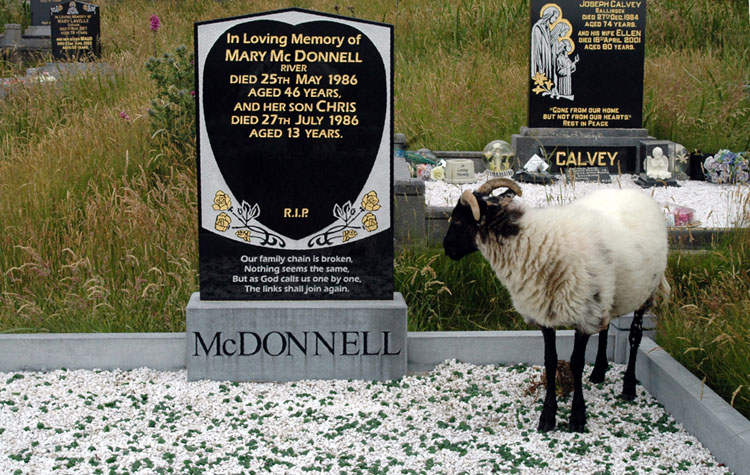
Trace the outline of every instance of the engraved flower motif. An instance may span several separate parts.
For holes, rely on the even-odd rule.
[[[212,207],[215,210],[227,211],[232,205],[230,197],[222,191],[220,190],[216,192],[216,193]]]
[[[543,86],[547,79],[545,74],[540,72],[537,72],[533,78],[534,84],[538,86]]]
[[[546,77],[544,73],[537,72],[533,78],[534,84],[537,86],[531,91],[537,94],[544,92],[550,91],[554,83]]]
[[[215,229],[219,231],[224,232],[228,229],[230,224],[231,224],[231,220],[230,216],[222,212],[216,218],[215,225]]]
[[[250,231],[248,230],[240,230],[235,232],[236,236],[248,242],[250,242],[251,236]]]
[[[371,191],[363,197],[361,205],[365,210],[370,211],[376,211],[382,207],[379,203],[379,199],[375,191]]]
[[[344,230],[343,233],[343,242],[346,242],[352,239],[357,236],[357,232],[354,230]]]
[[[367,213],[362,219],[362,223],[365,228],[369,233],[377,229],[378,227],[377,219],[375,215],[371,213]]]

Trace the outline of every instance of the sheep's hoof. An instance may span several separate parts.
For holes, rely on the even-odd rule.
[[[595,366],[590,375],[589,381],[595,384],[599,384],[604,382],[607,369],[607,367],[600,369]]]
[[[582,433],[585,432],[585,426],[586,422],[584,417],[583,422],[573,422],[572,419],[569,423],[569,431],[572,432]]]
[[[621,395],[621,399],[628,401],[634,401],[636,398],[636,394],[634,388],[631,393],[631,391],[626,391],[624,390]]]
[[[552,411],[545,408],[542,412],[538,426],[537,430],[540,432],[548,432],[555,429],[556,423],[556,411]]]

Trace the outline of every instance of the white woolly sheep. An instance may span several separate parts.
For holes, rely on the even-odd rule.
[[[665,219],[657,203],[645,194],[635,190],[601,190],[566,205],[530,209],[512,197],[522,195],[520,187],[512,180],[500,178],[488,181],[473,192],[466,190],[452,212],[449,228],[443,242],[445,254],[456,261],[478,249],[490,263],[498,278],[510,293],[514,306],[527,322],[535,322],[541,326],[545,344],[546,398],[537,429],[544,432],[554,429],[556,422],[555,374],[558,360],[555,345],[555,327],[571,326],[576,328],[571,364],[574,380],[574,392],[569,427],[570,431],[581,432],[585,429],[586,415],[582,386],[585,347],[591,334],[599,332],[599,347],[590,380],[596,383],[602,382],[608,366],[606,356],[607,329],[611,319],[632,312],[634,316],[629,337],[630,355],[624,378],[622,397],[627,400],[635,399],[635,361],[642,334],[642,316],[657,295],[668,294],[669,286],[664,276],[668,249]],[[501,186],[509,189],[498,196],[491,196],[492,191]]]

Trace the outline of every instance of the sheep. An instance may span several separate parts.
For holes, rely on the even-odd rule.
[[[514,307],[527,322],[534,322],[541,326],[544,342],[544,361],[546,372],[546,396],[538,427],[539,431],[546,432],[555,428],[557,408],[555,378],[558,359],[555,344],[555,328],[562,326],[576,327],[571,363],[574,379],[574,393],[569,423],[569,431],[583,432],[586,424],[585,402],[581,391],[585,348],[591,334],[599,333],[599,344],[594,367],[589,379],[595,383],[603,382],[608,366],[606,355],[607,330],[611,319],[634,311],[629,339],[630,355],[623,382],[622,399],[635,400],[635,362],[642,335],[642,316],[658,297],[666,296],[670,291],[665,276],[668,249],[666,223],[659,205],[647,195],[635,190],[600,190],[566,205],[541,208],[528,208],[512,197],[522,195],[520,187],[511,179],[497,178],[487,182],[474,191],[466,190],[453,210],[443,244],[446,255],[456,261],[478,249],[492,266],[498,278],[510,293]],[[500,186],[509,189],[498,196],[492,196],[492,191]]]

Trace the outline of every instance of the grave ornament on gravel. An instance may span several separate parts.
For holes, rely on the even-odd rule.
[[[392,170],[392,92],[391,27],[380,24],[293,9],[257,15],[196,23],[200,227],[199,231],[201,298],[205,300],[252,300],[393,299]]]
[[[50,7],[50,15],[52,50],[53,57],[57,59],[73,60],[94,59],[101,56],[100,26],[100,9],[98,5],[75,1],[68,1]]]

